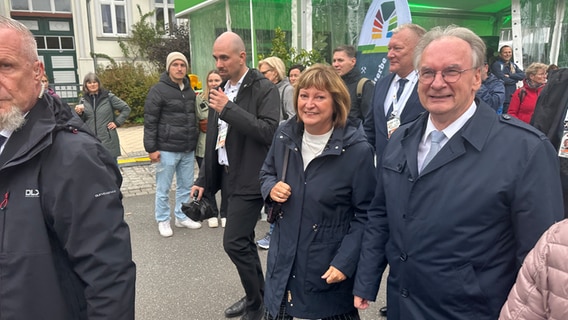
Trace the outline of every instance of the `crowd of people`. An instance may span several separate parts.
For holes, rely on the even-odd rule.
[[[413,23],[394,28],[388,46],[389,74],[375,83],[359,74],[355,47],[343,44],[333,51],[333,64],[295,65],[288,67],[278,56],[261,59],[257,69],[247,66],[246,44],[238,34],[228,31],[218,36],[211,48],[216,67],[207,74],[204,92],[196,93],[188,80],[189,58],[177,51],[167,54],[166,69],[148,93],[144,107],[144,147],[156,169],[155,218],[159,234],[166,239],[174,235],[170,220],[179,228],[199,229],[202,225],[184,215],[181,204],[192,198],[210,203],[215,215],[206,221],[210,227],[223,227],[223,247],[238,272],[244,295],[225,308],[224,315],[245,320],[360,319],[359,312],[376,299],[383,274],[388,267],[387,304],[380,312],[389,319],[563,319],[567,317],[564,256],[568,243],[565,207],[568,174],[563,174],[562,143],[568,144],[567,112],[540,105],[539,95],[554,96],[565,79],[544,63],[533,63],[524,71],[513,62],[512,47],[503,46],[495,63],[487,60],[485,42],[470,29],[454,26],[427,30]],[[134,319],[135,266],[120,193],[121,176],[116,162],[121,150],[116,129],[124,124],[130,112],[128,104],[105,88],[94,72],[84,76],[82,99],[72,109],[51,89],[32,34],[20,22],[0,16],[0,124],[0,213],[3,217],[1,270],[10,270],[0,289],[1,315],[7,318],[37,319],[47,314],[58,319]],[[255,228],[263,210],[272,221],[268,235],[256,242]],[[262,267],[257,248],[268,249],[266,273]],[[169,193],[176,175],[174,208],[170,207]],[[555,73],[555,86],[547,84],[547,74]],[[199,166],[199,175],[194,178],[194,162]],[[219,206],[214,196],[221,191]]]

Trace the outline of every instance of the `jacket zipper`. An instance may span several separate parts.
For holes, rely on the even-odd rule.
[[[8,203],[9,195],[9,191],[6,191],[1,202],[0,203],[0,211],[2,214],[2,218],[3,222],[2,227],[2,236],[0,246],[0,251],[2,252],[6,251],[4,249],[4,245],[6,225],[6,210]]]

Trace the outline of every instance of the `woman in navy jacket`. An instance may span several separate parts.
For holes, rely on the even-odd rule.
[[[314,65],[300,76],[294,96],[294,107],[297,115],[280,126],[276,133],[271,147],[260,173],[262,193],[268,204],[281,203],[283,215],[276,221],[268,255],[265,289],[265,304],[267,311],[266,319],[314,318],[337,319],[360,319],[352,303],[353,278],[358,260],[362,234],[366,220],[366,212],[372,199],[375,181],[372,146],[366,141],[362,126],[347,121],[350,103],[349,94],[342,80],[330,66]],[[282,179],[285,152],[289,152],[286,178]]]

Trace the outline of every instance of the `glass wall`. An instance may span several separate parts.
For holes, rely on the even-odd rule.
[[[209,70],[215,67],[214,61],[212,57],[212,47],[216,37],[227,30],[227,22],[231,27],[231,31],[238,33],[244,40],[247,53],[247,64],[252,67],[256,67],[258,54],[268,55],[273,47],[271,42],[274,36],[274,30],[279,27],[286,32],[286,37],[290,42],[291,36],[291,1],[259,0],[252,1],[252,21],[251,17],[251,8],[249,0],[231,0],[227,11],[224,0],[210,5],[190,14],[190,26],[192,58],[192,69],[200,78],[204,77]],[[254,36],[250,31],[255,29]]]
[[[541,62],[547,64],[551,64],[550,57],[551,46],[553,42],[554,30],[557,21],[563,20],[559,33],[560,39],[559,43],[560,47],[558,59],[558,65],[562,67],[568,67],[568,12],[566,9],[566,4],[564,4],[564,12],[557,10],[558,1],[566,1],[562,0],[539,1],[523,0],[521,3],[521,17],[523,34],[522,35],[522,43],[523,61],[525,68],[532,62]],[[563,14],[563,17],[559,17],[558,14]]]
[[[219,1],[189,14],[192,51],[192,62],[194,72],[201,76],[214,67],[214,62],[211,56],[213,42],[217,35],[227,30],[227,24],[244,38],[247,50],[247,58],[249,66],[258,61],[258,54],[268,54],[272,47],[272,40],[275,28],[279,27],[286,32],[286,38],[292,46],[292,1],[298,6],[297,30],[300,30],[302,15],[311,10],[311,16],[312,48],[320,50],[328,62],[331,61],[332,50],[339,45],[347,44],[356,45],[361,27],[372,0],[231,0],[227,9],[225,1]],[[476,13],[457,10],[449,11],[437,8],[415,8],[410,1],[413,22],[429,29],[435,26],[445,26],[453,24],[470,28],[484,39],[488,47],[488,59],[497,54],[501,33],[511,29],[511,16],[510,7],[499,12],[489,13]],[[524,65],[537,60],[548,63],[556,15],[557,2],[566,0],[535,1],[522,0],[523,42]],[[559,65],[568,67],[568,13],[564,11],[564,21],[562,28],[560,46]],[[251,19],[251,1],[252,3],[252,22]],[[298,37],[306,36],[298,33]],[[250,30],[256,30],[253,35]]]

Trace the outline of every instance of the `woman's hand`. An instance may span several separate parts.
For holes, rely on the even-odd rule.
[[[74,107],[75,112],[79,115],[82,115],[84,111],[84,106],[83,104],[79,104]]]
[[[321,276],[322,279],[326,280],[327,285],[328,284],[337,283],[345,280],[346,276],[340,271],[336,268],[332,266],[330,266],[324,275]]]
[[[274,201],[280,203],[287,201],[291,194],[291,187],[287,184],[284,182],[280,181],[276,183],[276,185],[271,189],[270,194],[270,198]]]
[[[117,126],[114,122],[110,122],[107,124],[107,128],[110,130],[113,130],[117,128]]]

